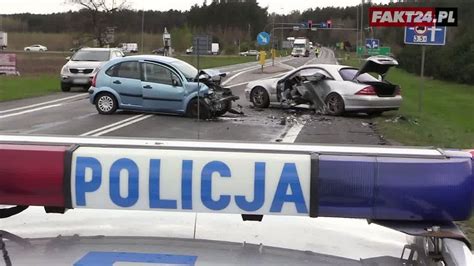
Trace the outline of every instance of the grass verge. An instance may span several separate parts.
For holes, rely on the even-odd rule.
[[[423,146],[431,146],[447,148],[474,148],[474,86],[429,79],[424,81],[424,98],[422,112],[418,111],[419,95],[419,89],[422,82],[420,77],[400,69],[393,69],[389,72],[388,79],[402,87],[403,103],[401,109],[397,112],[389,112],[376,120],[378,128],[383,135],[387,138],[406,145]],[[474,243],[474,217],[470,220],[459,224],[470,239]],[[353,56],[349,59],[341,59],[341,64],[360,66],[360,61]]]
[[[386,137],[406,145],[427,146],[434,146],[444,148],[474,148],[474,118],[473,114],[474,92],[474,86],[454,83],[430,79],[425,79],[424,84],[424,94],[422,104],[422,112],[419,111],[419,89],[422,84],[421,78],[404,70],[396,68],[391,70],[388,75],[387,79],[394,83],[398,84],[402,87],[403,103],[401,109],[397,112],[390,112],[377,119],[379,128]],[[348,60],[342,60],[341,63],[358,67],[360,65],[359,60],[353,58]],[[390,119],[397,116],[400,119]]]
[[[60,91],[59,86],[59,81],[57,75],[47,74],[43,74],[35,76],[6,76],[0,77],[0,101],[12,100],[30,97],[40,96]]]

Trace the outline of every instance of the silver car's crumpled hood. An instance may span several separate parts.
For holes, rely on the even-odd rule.
[[[215,80],[219,80],[224,77],[227,76],[227,73],[221,71],[216,69],[204,69],[199,71],[198,76],[202,75],[203,74],[208,75],[211,79]]]
[[[355,79],[360,75],[366,73],[376,73],[382,76],[386,76],[385,75],[391,67],[399,65],[398,64],[398,62],[394,58],[386,56],[382,56],[380,55],[378,56],[374,56],[367,58],[365,63],[360,69],[353,79]]]

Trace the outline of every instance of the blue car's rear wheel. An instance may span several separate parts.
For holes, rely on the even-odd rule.
[[[112,94],[108,93],[101,93],[96,97],[95,104],[96,108],[100,115],[101,114],[106,114],[104,115],[112,114],[117,110],[118,106],[117,100],[115,98]]]

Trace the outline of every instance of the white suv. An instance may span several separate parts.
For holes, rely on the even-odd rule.
[[[62,67],[60,75],[61,81],[61,91],[70,91],[71,87],[82,87],[86,89],[90,87],[93,78],[95,74],[99,69],[102,64],[116,57],[123,57],[124,55],[120,48],[82,48],[76,52],[73,56],[66,59],[70,60]]]

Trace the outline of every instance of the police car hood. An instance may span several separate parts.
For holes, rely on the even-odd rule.
[[[367,58],[365,63],[364,64],[359,70],[357,74],[355,75],[354,80],[360,75],[366,73],[376,73],[384,77],[391,67],[399,65],[398,64],[398,62],[394,58],[386,56],[373,56],[368,58]]]
[[[24,212],[2,221],[2,230],[28,240],[32,246],[25,249],[22,245],[14,241],[7,241],[6,246],[14,265],[72,265],[96,251],[111,252],[98,254],[98,259],[109,259],[117,254],[112,252],[151,254],[152,257],[167,254],[175,256],[197,256],[196,265],[219,264],[261,264],[259,259],[269,265],[279,264],[294,265],[357,265],[360,258],[366,259],[387,256],[395,258],[399,257],[406,242],[406,235],[374,224],[368,224],[366,220],[322,218],[312,219],[305,217],[265,216],[262,222],[243,222],[240,215],[220,214],[131,211],[76,209],[61,215],[55,214],[45,214],[43,208],[31,207]],[[148,257],[144,256],[137,258],[136,262]],[[128,259],[136,255],[127,254]]]

